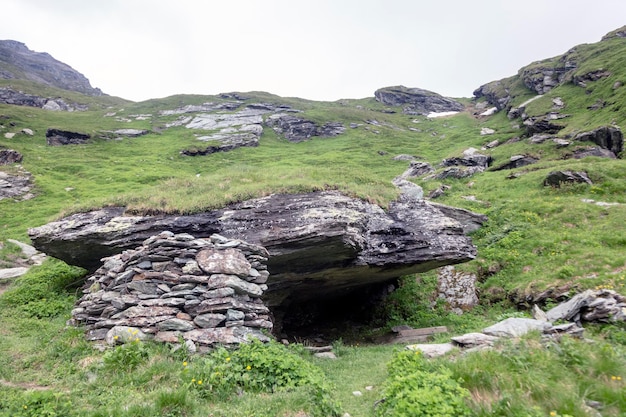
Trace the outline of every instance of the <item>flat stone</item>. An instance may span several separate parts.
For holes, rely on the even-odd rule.
[[[430,358],[442,356],[454,349],[454,345],[451,343],[446,343],[444,344],[419,344],[409,345],[405,347],[409,350],[416,351],[420,351],[424,356]]]
[[[481,346],[485,345],[492,346],[499,338],[495,336],[491,336],[486,334],[480,333],[470,333],[459,336],[453,337],[450,339],[457,344],[463,347],[470,347]]]
[[[107,344],[112,345],[131,342],[138,340],[143,341],[149,339],[149,336],[138,328],[129,326],[113,326],[107,333],[105,339]]]
[[[197,253],[196,260],[201,269],[206,273],[211,274],[222,274],[235,275],[241,277],[247,277],[250,273],[251,265],[241,252],[233,248],[229,248],[222,250],[207,248]]]
[[[27,273],[29,269],[28,267],[16,267],[14,268],[0,269],[0,282],[7,281],[11,280],[12,279],[23,275]]]
[[[520,337],[531,331],[538,331],[542,332],[552,326],[544,321],[526,318],[509,318],[484,329],[483,328],[483,333],[493,336],[500,337]]]
[[[234,289],[238,294],[246,294],[255,297],[260,297],[263,293],[259,285],[246,281],[234,275],[214,274],[210,278],[207,284],[209,288],[221,288],[226,287]]]
[[[205,328],[212,328],[217,327],[226,320],[226,316],[223,314],[203,314],[195,317],[193,321],[198,327]]]
[[[179,331],[184,332],[195,329],[196,327],[192,322],[175,318],[173,318],[157,323],[157,329],[160,331]]]

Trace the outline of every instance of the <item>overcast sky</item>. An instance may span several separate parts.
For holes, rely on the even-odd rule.
[[[371,97],[377,88],[394,85],[425,88],[449,97],[471,97],[474,89],[487,82],[513,75],[521,67],[534,61],[558,55],[578,44],[597,42],[605,34],[626,24],[626,1],[622,0],[431,0],[229,0],[2,0],[0,38],[21,41],[34,51],[48,53],[82,73],[105,93],[136,101],[182,93],[207,94],[234,91],[267,91],[278,95],[332,101],[344,98]]]

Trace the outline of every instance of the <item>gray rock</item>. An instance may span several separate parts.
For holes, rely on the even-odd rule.
[[[417,344],[405,346],[408,350],[417,351],[421,352],[424,356],[428,358],[432,358],[442,356],[452,351],[456,347],[451,343],[446,343],[442,344]]]
[[[182,320],[177,318],[170,319],[159,322],[156,326],[159,331],[179,331],[184,332],[192,330],[196,328],[192,322],[186,320]]]
[[[55,59],[47,53],[41,53],[30,50],[24,43],[12,40],[2,40],[0,43],[0,56],[2,56],[4,61],[12,63],[9,67],[3,67],[4,76],[0,78],[10,78],[36,80],[38,83],[51,86],[65,90],[75,91],[90,96],[100,96],[104,93],[98,88],[93,88],[86,77],[67,65]]]
[[[243,321],[245,317],[245,313],[242,313],[244,312],[238,310],[228,309],[226,312],[226,320],[229,321]]]
[[[32,246],[16,240],[14,239],[8,239],[7,241],[18,246],[21,250],[24,256],[28,258],[30,258],[34,256],[40,252]]]
[[[0,165],[6,165],[23,162],[23,155],[17,151],[10,149],[0,149]]]
[[[226,315],[222,314],[203,314],[197,315],[194,319],[194,323],[201,328],[213,328],[217,327],[226,320]]]
[[[185,340],[190,340],[198,344],[211,346],[218,345],[236,345],[249,342],[254,339],[266,342],[270,340],[267,336],[260,331],[246,328],[244,327],[220,327],[216,328],[198,329],[187,332],[183,336]]]
[[[287,114],[280,113],[269,116],[264,123],[278,134],[283,136],[291,142],[301,142],[309,139],[314,136],[325,137],[332,137],[341,134],[345,131],[345,127],[340,123],[335,123],[329,122],[319,127],[315,122]]]
[[[196,261],[202,270],[208,274],[219,274],[234,275],[240,277],[246,277],[250,275],[251,265],[241,252],[232,248],[222,250],[206,248],[196,254]]]
[[[428,174],[434,172],[433,167],[429,163],[417,161],[411,161],[408,169],[404,173],[399,176],[403,179],[413,178]]]
[[[13,279],[23,275],[27,273],[30,267],[15,267],[13,268],[0,269],[0,283],[7,282]]]
[[[468,261],[475,257],[475,248],[464,232],[468,224],[478,225],[481,215],[469,220],[468,211],[422,201],[394,201],[386,209],[333,191],[288,195],[277,194],[232,205],[224,209],[192,215],[162,216],[126,216],[123,208],[107,208],[89,213],[80,213],[29,231],[34,246],[47,254],[93,271],[101,258],[139,246],[147,238],[164,230],[208,236],[216,233],[266,247],[270,255],[267,267],[272,273],[265,296],[269,305],[278,305],[287,299],[294,301],[328,296],[337,291],[360,288],[393,280],[402,275],[421,272],[445,265]],[[454,219],[458,215],[464,220],[460,222]]]
[[[592,142],[609,151],[616,155],[623,151],[624,141],[623,135],[619,127],[613,126],[604,126],[606,127],[601,127],[588,132],[581,133],[575,136],[573,140],[585,142]]]
[[[29,172],[21,171],[15,174],[9,174],[0,170],[0,200],[7,198],[10,198],[16,200],[25,200],[35,197],[31,192],[32,186],[31,176]]]
[[[140,330],[142,329],[130,326],[115,326],[107,331],[105,338],[107,344],[112,345],[133,342],[137,340],[142,341],[148,340],[151,337]]]
[[[549,323],[539,320],[524,318],[509,318],[484,329],[483,330],[484,334],[497,337],[519,337],[531,331],[539,331],[541,332],[552,327]]]
[[[318,352],[313,355],[314,357],[322,359],[329,359],[333,360],[337,359],[337,357],[334,352]]]
[[[551,171],[548,175],[544,180],[543,185],[546,186],[550,186],[558,188],[560,187],[562,183],[585,183],[591,185],[593,184],[585,172],[561,171]]]
[[[498,338],[500,337],[492,336],[482,333],[470,333],[459,336],[453,337],[452,336],[451,340],[458,345],[464,348],[471,348],[479,346],[493,346],[496,341],[500,339]]]
[[[449,307],[460,312],[469,310],[478,304],[479,300],[477,294],[475,284],[477,280],[476,275],[455,270],[454,266],[446,266],[438,270],[438,297],[444,300]]]
[[[598,157],[605,158],[616,159],[616,155],[611,151],[607,149],[597,146],[593,147],[587,147],[576,149],[570,155],[566,155],[566,157],[570,157],[576,159],[580,159],[588,157]]]
[[[508,169],[513,169],[533,164],[539,161],[537,159],[527,155],[513,155],[508,162],[498,167],[493,168],[493,171],[496,171]]]
[[[419,115],[427,115],[432,112],[437,113],[455,111],[464,111],[464,105],[452,99],[444,97],[436,93],[426,90],[418,88],[409,88],[402,86],[379,88],[375,93],[376,100],[388,106],[403,107],[404,114]]]
[[[56,129],[47,129],[46,136],[47,144],[51,146],[55,146],[75,144],[84,144],[88,142],[90,138],[90,135],[82,133],[67,131]]]

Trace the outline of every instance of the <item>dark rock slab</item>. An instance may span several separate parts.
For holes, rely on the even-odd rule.
[[[560,171],[551,171],[548,175],[544,180],[543,185],[546,186],[550,186],[558,188],[560,187],[562,183],[580,183],[593,184],[589,178],[586,172]]]
[[[100,259],[138,246],[149,237],[166,230],[176,233],[188,233],[201,237],[216,233],[266,247],[270,255],[267,268],[271,274],[266,295],[270,304],[279,304],[286,299],[294,302],[392,280],[404,275],[471,260],[476,256],[476,249],[464,232],[464,225],[453,218],[456,212],[467,218],[468,212],[448,207],[445,215],[441,207],[422,200],[404,200],[392,202],[387,209],[332,191],[290,195],[277,194],[232,205],[224,209],[191,215],[130,216],[124,213],[124,209],[111,207],[88,213],[76,214],[29,231],[33,244],[37,249],[71,264],[94,270],[100,266]]]
[[[23,155],[17,151],[10,149],[0,149],[0,165],[5,165],[22,162]]]
[[[620,129],[614,126],[604,126],[588,132],[584,132],[579,134],[574,137],[574,140],[579,141],[587,141],[595,143],[601,147],[610,151],[617,155],[623,151],[624,141],[623,135]]]
[[[51,146],[57,146],[75,144],[85,144],[90,138],[91,135],[77,132],[67,131],[56,129],[47,129],[46,136],[47,144]]]

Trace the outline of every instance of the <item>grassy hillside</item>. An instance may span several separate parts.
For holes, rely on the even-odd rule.
[[[389,109],[371,98],[333,102],[316,102],[258,92],[241,93],[252,103],[284,104],[303,111],[297,115],[321,123],[339,121],[348,128],[341,136],[291,143],[265,127],[259,146],[195,157],[182,156],[180,150],[207,146],[194,135],[207,133],[181,127],[165,127],[179,115],[162,116],[159,112],[193,104],[229,102],[228,97],[183,95],[135,103],[112,97],[90,97],[16,80],[0,80],[0,86],[89,106],[89,111],[68,113],[0,104],[0,149],[14,149],[25,156],[21,165],[0,166],[0,170],[13,175],[24,169],[32,174],[35,198],[27,200],[0,199],[0,259],[6,264],[19,256],[9,237],[27,242],[27,230],[71,213],[111,205],[122,205],[137,213],[193,213],[272,193],[336,189],[384,206],[398,196],[391,180],[405,171],[409,162],[393,160],[394,155],[410,154],[436,167],[444,158],[459,156],[470,147],[478,149],[497,139],[501,145],[480,151],[493,157],[495,167],[522,153],[539,159],[539,163],[511,170],[488,170],[468,178],[437,180],[414,179],[427,193],[443,185],[450,187],[437,201],[488,215],[489,223],[471,235],[478,249],[478,259],[458,267],[479,275],[480,306],[460,317],[447,312],[435,300],[434,273],[404,278],[402,287],[381,310],[379,325],[449,326],[452,333],[478,330],[498,318],[526,314],[527,301],[549,288],[556,294],[573,294],[585,288],[609,288],[626,293],[626,166],[623,159],[599,158],[565,159],[580,142],[561,149],[551,140],[534,145],[525,137],[522,119],[509,119],[504,110],[490,116],[475,116],[482,100],[460,99],[469,106],[466,112],[444,118],[403,115],[400,108]],[[271,353],[289,362],[284,375],[308,381],[306,386],[283,390],[278,386],[237,394],[227,390],[227,377],[215,383],[218,396],[197,386],[214,364],[157,346],[141,344],[97,353],[78,330],[64,328],[82,272],[52,259],[10,286],[0,298],[0,415],[193,416],[205,415],[270,416],[332,415],[342,409],[354,416],[383,415],[383,408],[373,409],[373,402],[382,399],[387,363],[397,352],[394,346],[356,346],[361,333],[334,343],[341,359],[331,363],[309,358],[297,346],[289,351],[251,352],[233,370],[218,368],[231,378]],[[492,353],[473,353],[452,362],[414,362],[416,372],[437,373],[459,381],[469,394],[470,415],[591,416],[582,404],[587,398],[604,403],[603,416],[617,416],[626,414],[622,378],[626,377],[626,328],[616,325],[589,329],[597,348],[572,340],[558,346],[542,344],[535,334],[517,344],[502,344]],[[560,139],[603,126],[626,126],[626,85],[626,38],[614,38],[568,51],[579,66],[563,83],[526,106],[526,115],[538,117],[553,111],[555,98],[563,100]],[[593,183],[544,188],[543,179],[552,170],[586,171]],[[53,147],[45,144],[48,127],[91,134],[89,144]],[[517,106],[537,94],[524,86],[519,74],[498,84],[511,95],[511,106]],[[106,132],[125,128],[146,129],[152,132],[142,137],[111,140]],[[581,86],[575,80],[600,68],[610,74]],[[304,362],[322,370],[326,378],[308,370],[306,378],[296,371]],[[560,56],[531,66],[558,67]],[[479,134],[486,127],[496,130],[491,136]],[[351,394],[355,389],[365,392],[361,398]],[[22,128],[34,130],[33,136],[21,132]]]

